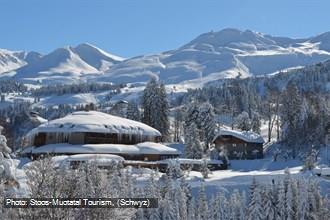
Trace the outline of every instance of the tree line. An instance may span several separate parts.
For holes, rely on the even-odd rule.
[[[206,184],[201,183],[198,193],[194,195],[191,187],[185,179],[185,175],[180,175],[180,167],[173,163],[164,174],[157,172],[151,172],[149,178],[142,184],[138,184],[138,175],[131,167],[124,168],[114,161],[111,169],[103,170],[98,168],[92,163],[81,164],[76,170],[55,169],[52,159],[45,159],[33,162],[26,170],[29,189],[29,197],[34,198],[100,198],[126,198],[158,198],[158,208],[144,209],[140,208],[120,209],[94,209],[90,208],[70,209],[35,208],[26,209],[22,208],[8,209],[0,205],[0,219],[132,219],[141,220],[145,219],[160,220],[193,220],[197,219],[220,220],[271,220],[276,219],[285,220],[289,219],[326,220],[330,214],[330,204],[328,198],[322,197],[318,183],[312,179],[294,179],[288,171],[283,178],[279,178],[268,183],[259,182],[254,178],[248,190],[233,189],[230,193],[220,191],[215,194],[210,194]],[[16,197],[11,191],[6,191],[2,181],[0,181],[0,203],[4,202],[3,197]]]

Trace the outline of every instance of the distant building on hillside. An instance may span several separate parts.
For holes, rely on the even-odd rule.
[[[161,133],[157,130],[145,124],[135,121],[95,111],[78,111],[70,114],[62,118],[46,122],[35,128],[27,134],[28,147],[21,152],[33,157],[37,157],[43,154],[60,155],[87,154],[114,154],[122,157],[128,160],[135,160],[152,161],[178,157],[180,152],[174,149],[158,143],[161,138]]]
[[[225,154],[230,159],[254,159],[263,158],[263,146],[264,140],[260,135],[250,131],[239,131],[227,129],[221,129],[217,136],[214,138],[213,143],[215,144],[215,148],[219,151]]]

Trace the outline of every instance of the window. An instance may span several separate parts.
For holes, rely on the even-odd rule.
[[[237,144],[235,143],[232,144],[233,147],[237,147]]]

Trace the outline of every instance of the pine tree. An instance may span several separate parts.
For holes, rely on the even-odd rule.
[[[132,120],[139,121],[141,120],[140,111],[136,102],[129,102],[127,108],[127,118]]]
[[[259,189],[255,178],[253,178],[253,181],[250,187],[250,199],[248,207],[247,219],[250,220],[260,220],[264,219],[264,211],[262,208],[262,203],[260,189]]]
[[[208,203],[207,197],[205,191],[205,186],[203,185],[201,185],[198,198],[198,207],[197,207],[200,218],[201,219],[208,219],[209,214]]]
[[[245,212],[244,208],[246,204],[243,203],[241,196],[237,190],[234,190],[234,191],[230,198],[230,206],[231,210],[230,217],[231,215],[232,219],[243,220],[245,217]]]
[[[199,133],[196,124],[192,122],[192,123],[185,127],[185,150],[184,150],[186,159],[187,158],[198,159],[202,158],[203,153],[203,149],[199,139]]]
[[[203,152],[206,152],[209,148],[212,141],[215,135],[215,131],[216,127],[214,116],[213,107],[210,103],[206,102],[199,105],[195,102],[192,102],[188,107],[186,112],[185,115],[185,130],[194,123],[196,126],[198,130],[198,136],[200,141],[203,142]],[[185,133],[185,137],[187,136]]]
[[[235,123],[237,128],[244,131],[248,131],[251,130],[251,121],[249,117],[249,114],[248,113],[244,111],[235,118]]]
[[[178,215],[178,211],[177,208],[173,202],[174,200],[174,193],[173,195],[174,189],[174,185],[173,181],[169,181],[171,182],[168,182],[168,189],[165,193],[164,197],[161,202],[161,215],[163,220],[176,220]]]
[[[260,116],[257,112],[253,112],[252,115],[251,124],[251,128],[253,132],[260,134],[261,131],[260,130],[261,125]]]
[[[220,217],[221,215],[220,219],[229,219],[231,218],[230,214],[231,214],[229,210],[230,210],[230,205],[226,196],[222,193],[218,193],[217,196],[220,202],[219,211]]]
[[[175,199],[174,199],[176,206],[178,210],[177,211],[178,215],[178,219],[183,220],[189,220],[188,217],[187,208],[188,210],[187,203],[187,199],[185,191],[182,187],[177,187],[175,191]]]
[[[138,220],[146,220],[144,212],[144,209],[142,208],[138,208],[136,214],[135,219]]]
[[[169,113],[169,105],[167,100],[165,87],[164,84],[159,84],[155,78],[152,78],[149,82],[144,90],[142,101],[143,113],[142,122],[149,125],[153,127],[161,132],[163,141],[167,140],[169,137],[169,128],[170,126],[168,117]]]
[[[183,172],[180,166],[180,164],[179,160],[173,159],[172,159],[168,161],[168,165],[166,174],[170,177],[168,178],[175,179],[179,178],[183,176]]]
[[[216,197],[218,196],[212,196],[210,202],[210,204],[209,219],[218,220],[222,219],[221,218],[220,211],[220,200]]]
[[[0,125],[0,154],[1,154],[6,158],[10,158],[11,149],[7,146],[7,140],[5,136],[1,134],[3,129],[2,125],[1,127]]]
[[[292,180],[291,182],[292,194],[292,218],[295,219],[299,219],[299,210],[298,212],[299,206],[299,193],[298,184],[296,180]]]
[[[286,212],[286,219],[288,220],[292,220],[294,216],[293,203],[293,195],[291,185],[291,184],[290,182],[285,196]]]
[[[298,200],[298,218],[299,220],[306,219],[307,217],[308,207],[307,184],[305,184],[305,181],[302,181],[297,183],[299,189]]]
[[[154,126],[156,123],[154,115],[154,110],[156,103],[156,98],[158,87],[158,83],[156,79],[156,78],[153,77],[148,83],[145,88],[143,94],[142,100],[143,114],[142,122],[151,126]]]
[[[14,190],[14,188],[18,188],[19,184],[16,179],[15,170],[15,166],[14,162],[11,158],[10,156],[11,150],[7,145],[7,140],[5,136],[1,134],[1,132],[3,128],[0,126],[0,184],[2,184],[5,182],[7,183],[7,187],[3,186],[6,191],[10,190]]]
[[[202,132],[202,135],[201,140],[204,141],[205,147],[206,148],[205,150],[209,149],[211,143],[215,135],[215,130],[216,128],[214,111],[213,106],[208,102],[204,102],[206,103],[201,104],[199,108],[198,120],[199,128]]]
[[[282,124],[283,135],[288,147],[292,150],[292,155],[295,159],[298,151],[299,144],[298,144],[300,136],[299,134],[302,128],[302,99],[300,93],[298,89],[294,84],[290,82],[287,87],[286,91],[284,92],[283,99],[281,114],[283,125]]]
[[[208,162],[206,158],[203,158],[202,161],[201,168],[201,172],[204,179],[207,179],[209,174],[211,173],[211,172],[208,167]]]
[[[192,198],[189,203],[188,206],[187,217],[189,220],[193,220],[197,219],[196,216],[196,207],[195,200],[196,199]]]
[[[276,216],[276,220],[285,220],[286,218],[286,206],[285,199],[286,199],[284,186],[283,182],[280,182],[278,188],[278,193],[277,208],[276,206],[277,211]]]
[[[167,100],[167,98],[165,86],[163,83],[161,83],[158,91],[159,93],[158,98],[159,96],[159,99],[157,103],[159,103],[159,107],[160,107],[158,112],[159,116],[159,123],[158,121],[159,126],[154,127],[159,130],[162,134],[163,138],[163,141],[165,141],[169,139],[169,131],[170,125],[168,115],[169,117],[169,104]]]
[[[274,200],[273,195],[268,185],[266,185],[262,190],[261,195],[262,193],[262,198],[263,210],[265,211],[265,215],[264,216],[266,220],[271,220],[275,219],[275,215],[276,209]]]
[[[315,168],[315,164],[317,161],[317,156],[318,152],[312,145],[312,149],[311,152],[308,152],[306,157],[304,161],[304,169],[307,170],[311,170]]]

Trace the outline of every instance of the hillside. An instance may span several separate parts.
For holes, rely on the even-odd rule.
[[[156,55],[143,56],[132,58],[110,68],[101,79],[116,82],[132,83],[133,82],[144,82],[151,74],[156,75],[167,84],[200,84],[203,77],[203,82],[207,82],[224,78],[243,78],[256,75],[270,74],[280,70],[299,66],[303,66],[326,60],[330,58],[329,48],[325,47],[329,35],[323,36],[321,35],[313,38],[303,39],[278,38],[251,31],[242,31],[234,29],[225,29],[218,32],[210,32],[201,35],[187,44],[177,49]]]
[[[43,56],[35,53],[15,52],[0,50],[0,73],[31,84],[44,84],[63,83],[67,84],[88,81],[122,83],[146,83],[152,75],[158,78],[168,85],[184,85],[188,87],[195,87],[211,81],[227,78],[244,78],[252,76],[270,74],[283,70],[309,65],[330,59],[330,36],[329,32],[305,39],[293,39],[285,37],[275,37],[248,30],[244,31],[229,28],[216,32],[210,32],[202,34],[186,44],[176,49],[156,54],[139,56],[127,59],[122,58],[108,53],[90,44],[85,43],[74,47],[66,47],[57,49],[50,53]]]
[[[59,48],[46,55],[39,57],[37,61],[32,55],[26,57],[30,60],[34,60],[36,62],[25,62],[17,69],[8,69],[8,71],[12,70],[11,75],[13,75],[14,79],[20,80],[27,83],[36,84],[47,84],[62,83],[66,84],[75,83],[81,81],[84,76],[88,74],[99,74],[106,70],[111,66],[123,60],[123,58],[109,54],[100,49],[89,44],[84,43],[79,45],[76,47],[69,47]]]
[[[30,63],[37,62],[41,56],[40,54],[36,52],[12,51],[7,50],[3,49],[0,49],[0,74],[14,70],[23,66]]]

